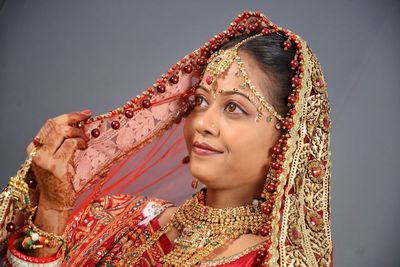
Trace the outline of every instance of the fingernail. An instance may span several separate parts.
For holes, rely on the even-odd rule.
[[[83,110],[82,113],[87,115],[91,115],[92,113],[90,109],[85,109],[87,110]]]

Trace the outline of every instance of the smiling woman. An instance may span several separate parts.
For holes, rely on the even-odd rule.
[[[28,147],[28,159],[1,195],[0,222],[2,226],[2,242],[8,245],[6,261],[9,266],[26,266],[39,263],[43,266],[322,266],[332,266],[332,248],[329,207],[330,171],[330,112],[325,83],[319,63],[304,40],[290,31],[275,25],[259,12],[243,12],[232,22],[227,30],[213,37],[200,48],[185,56],[174,65],[140,96],[131,99],[123,106],[103,115],[92,117],[90,111],[67,114],[48,120]],[[196,191],[198,180],[205,186],[191,197],[193,190],[176,190],[175,184],[189,183]]]

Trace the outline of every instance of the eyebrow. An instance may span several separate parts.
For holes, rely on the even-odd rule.
[[[243,93],[238,91],[233,91],[233,90],[231,91],[223,91],[222,94],[227,95],[233,95],[237,94],[242,96],[246,98],[248,100],[254,105],[256,104],[254,103],[253,102],[248,96]],[[200,84],[199,84],[197,88],[198,88],[202,89],[208,93],[211,93],[211,90],[207,88]]]

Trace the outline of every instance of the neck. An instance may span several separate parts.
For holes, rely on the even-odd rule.
[[[260,197],[253,191],[255,190],[250,190],[245,188],[229,189],[217,189],[207,188],[206,205],[215,208],[220,208],[237,207],[241,206],[250,205],[254,199]]]

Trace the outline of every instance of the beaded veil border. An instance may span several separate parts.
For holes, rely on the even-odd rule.
[[[73,188],[81,195],[79,204],[76,208],[76,213],[94,197],[114,192],[133,182],[147,169],[165,172],[163,168],[156,168],[151,159],[162,159],[167,156],[178,158],[178,152],[184,151],[183,141],[179,135],[180,123],[191,112],[194,90],[207,63],[207,59],[225,43],[234,38],[245,34],[252,35],[260,34],[267,35],[275,33],[284,36],[286,40],[282,44],[283,49],[294,47],[296,52],[290,66],[295,74],[290,81],[293,90],[287,100],[290,110],[280,121],[280,126],[284,131],[274,150],[274,160],[267,174],[263,197],[267,200],[263,205],[263,212],[267,215],[268,219],[261,233],[269,238],[260,253],[265,266],[332,266],[332,245],[330,225],[330,209],[329,202],[331,169],[330,156],[330,110],[325,80],[319,62],[305,41],[290,31],[274,24],[259,12],[242,12],[229,26],[226,30],[214,36],[198,49],[187,55],[177,62],[151,86],[139,96],[131,99],[124,105],[103,115],[97,116],[78,125],[92,136],[87,150],[77,152],[74,159],[76,173],[73,179]],[[126,175],[118,176],[124,166],[146,149],[146,165],[140,162]],[[175,154],[162,154],[153,147],[154,143],[163,144],[163,138],[168,135],[172,141],[171,150]],[[169,179],[167,174],[141,184],[143,189],[157,186],[160,181]],[[182,163],[178,162],[173,171],[177,171]],[[2,220],[3,230],[7,222]]]

